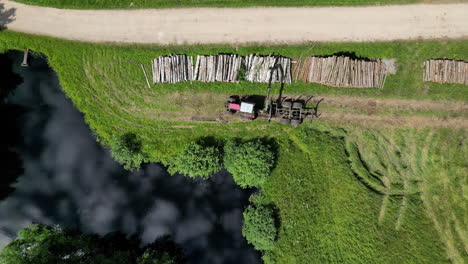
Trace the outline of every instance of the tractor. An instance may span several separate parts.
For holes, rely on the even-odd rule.
[[[281,65],[275,62],[274,66],[270,68],[271,72],[266,95],[263,106],[263,108],[254,95],[238,97],[240,96],[230,96],[225,105],[226,113],[230,114],[239,113],[242,120],[251,121],[259,117],[264,117],[269,121],[273,118],[279,118],[281,124],[289,125],[289,124],[295,127],[299,126],[307,116],[317,116],[316,109],[310,109],[305,107],[305,101],[299,100],[285,99],[281,97],[281,92],[277,99],[278,100],[271,100],[270,95],[272,78],[274,70],[278,70],[282,71]],[[285,85],[283,81],[281,85]]]
[[[239,112],[242,120],[251,121],[257,118],[258,116],[258,110],[254,101],[248,99],[248,97],[240,98],[237,96],[230,96],[226,104],[226,113],[229,114],[233,114],[237,112]]]

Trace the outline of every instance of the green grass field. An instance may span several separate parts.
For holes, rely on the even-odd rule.
[[[299,6],[343,6],[366,5],[401,4],[406,4],[424,2],[421,0],[250,0],[163,0],[108,0],[104,1],[100,0],[15,0],[15,1],[28,4],[52,7],[74,9],[127,9],[150,8],[166,8],[211,7],[242,7],[265,6],[284,6],[288,7]]]
[[[309,55],[328,55],[340,52],[355,52],[357,56],[367,57],[396,58],[398,62],[398,74],[388,77],[384,89],[360,89],[336,88],[313,84],[296,83],[286,86],[285,94],[341,95],[362,98],[403,98],[435,100],[447,100],[457,105],[468,100],[466,85],[445,85],[422,82],[422,61],[432,58],[464,59],[468,53],[468,41],[448,41],[373,43],[330,43],[287,46],[243,46],[233,47],[225,45],[169,46],[102,45],[81,43],[3,31],[0,35],[0,51],[29,49],[47,56],[50,66],[56,71],[65,93],[83,114],[98,140],[106,146],[114,133],[133,132],[143,139],[143,148],[153,162],[171,163],[173,156],[178,153],[192,140],[208,136],[223,140],[233,137],[251,138],[258,137],[273,137],[279,145],[277,166],[263,189],[267,199],[278,207],[281,221],[278,239],[273,250],[264,254],[265,263],[429,263],[463,263],[467,261],[468,240],[466,226],[467,209],[463,205],[467,203],[467,162],[466,130],[425,128],[406,129],[395,127],[378,128],[344,123],[332,123],[319,120],[308,122],[298,129],[260,121],[250,122],[193,122],[190,118],[222,110],[222,104],[226,94],[265,94],[266,84],[236,83],[183,83],[146,86],[140,64],[150,70],[150,60],[158,55],[179,54],[250,53],[279,54],[296,58]],[[388,109],[388,115],[415,113],[405,109]],[[432,110],[419,109],[418,115],[440,115]],[[447,114],[466,117],[462,105],[460,112],[456,109]],[[327,111],[345,110],[328,106]],[[365,111],[355,108],[355,112]]]
[[[466,142],[466,131],[452,131],[445,129],[414,130],[392,129],[381,130],[352,127],[333,128],[318,124],[310,127],[304,127],[280,138],[281,145],[278,166],[263,190],[269,200],[279,208],[281,219],[279,238],[273,250],[265,254],[266,263],[465,263],[467,238],[465,222],[468,209],[463,205],[467,203],[466,190],[468,167],[463,159],[468,153]],[[349,167],[348,160],[353,163],[356,153],[348,152],[348,144],[356,144],[363,154],[360,159],[368,164],[363,170],[373,174],[380,169],[381,178],[393,177],[391,184],[395,188],[404,188],[401,182],[411,178],[411,190],[401,190],[400,194],[383,193],[356,178],[356,168]],[[367,134],[368,138],[358,138],[362,133]],[[424,147],[421,152],[414,150]],[[380,144],[389,139],[393,141]],[[395,150],[401,151],[402,155],[398,154]]]
[[[337,43],[309,44],[290,46],[279,45],[263,46],[242,46],[234,47],[226,45],[190,46],[157,46],[115,45],[111,46],[74,42],[4,31],[0,35],[0,50],[28,48],[36,52],[46,55],[50,64],[57,73],[64,90],[79,110],[85,114],[85,119],[102,143],[107,145],[111,135],[116,132],[132,132],[142,137],[145,148],[152,161],[166,161],[186,143],[194,138],[209,134],[224,136],[238,132],[246,135],[275,134],[290,128],[277,129],[265,124],[255,124],[190,122],[190,117],[202,115],[206,112],[222,111],[224,96],[216,98],[216,94],[265,94],[266,85],[246,82],[234,83],[202,83],[198,82],[154,85],[149,89],[146,85],[140,64],[146,65],[146,69],[150,71],[150,60],[156,56],[170,54],[214,54],[219,52],[245,54],[255,53],[264,54],[279,54],[296,58],[309,55],[328,55],[340,52],[354,52],[357,56],[368,57],[393,58],[398,59],[398,74],[387,77],[384,89],[335,88],[321,85],[296,82],[285,87],[286,94],[340,95],[379,98],[413,98],[417,99],[468,100],[466,86],[454,84],[448,85],[422,82],[422,62],[426,59],[444,57],[458,59],[464,58],[468,52],[468,41],[450,41],[371,43]],[[164,132],[173,135],[189,135],[176,137],[171,141],[161,139]],[[268,134],[261,127],[268,127]]]
[[[347,152],[351,154],[351,164],[356,174],[365,185],[382,196],[382,200],[379,212],[378,223],[382,225],[389,221],[393,222],[395,230],[402,230],[405,225],[412,225],[412,218],[415,204],[423,208],[426,217],[430,219],[445,246],[445,250],[450,260],[454,263],[464,263],[466,259],[467,236],[464,224],[468,212],[465,206],[467,199],[465,190],[468,178],[468,165],[465,160],[468,153],[466,143],[466,130],[449,129],[393,130],[382,130],[366,131],[355,129],[348,134],[346,145]],[[392,216],[391,208],[395,208]]]

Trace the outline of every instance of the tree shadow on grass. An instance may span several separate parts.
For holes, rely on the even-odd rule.
[[[220,150],[220,151],[222,155],[223,144],[224,146],[224,141],[218,138],[211,136],[205,136],[207,137],[202,137],[197,139],[196,142],[198,144],[205,147],[214,147]]]
[[[9,9],[5,9],[5,5],[2,3],[0,3],[0,30],[2,30],[6,29],[6,25],[14,21],[15,19],[16,9],[14,8]]]
[[[361,60],[366,61],[370,61],[372,60],[366,57],[358,56],[355,52],[347,51],[342,51],[333,54],[330,56],[343,56],[348,57],[354,60]],[[328,57],[327,55],[326,57]]]

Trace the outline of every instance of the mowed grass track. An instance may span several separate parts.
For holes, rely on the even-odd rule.
[[[150,8],[167,8],[202,7],[243,7],[266,6],[342,6],[365,5],[398,4],[406,4],[424,2],[420,0],[250,0],[163,0],[80,0],[16,0],[14,1],[28,4],[60,8],[77,9],[127,9]]]

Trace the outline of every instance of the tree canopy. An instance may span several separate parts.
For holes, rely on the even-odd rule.
[[[246,209],[243,214],[244,220],[242,229],[242,233],[245,238],[258,250],[271,250],[273,247],[275,239],[276,239],[277,231],[275,223],[274,212],[272,208],[267,206],[261,205],[254,206],[250,205]]]
[[[243,188],[250,187],[261,187],[272,170],[274,161],[274,154],[271,149],[271,147],[265,144],[261,140],[257,139],[246,142],[240,142],[235,140],[231,140],[226,143],[224,147],[224,166],[233,176],[236,183]]]
[[[76,263],[91,264],[160,264],[173,264],[186,263],[181,248],[166,237],[160,239],[149,245],[142,248],[140,247],[141,241],[135,236],[128,237],[120,233],[112,233],[102,237],[95,235],[85,235],[78,232],[65,231],[57,226],[53,227],[40,224],[35,224],[19,232],[18,238],[8,244],[0,253],[0,263],[5,264],[49,264],[53,263],[62,264]]]
[[[145,154],[143,153],[141,140],[135,134],[131,133],[127,133],[125,134],[118,134],[114,135],[111,141],[110,146],[111,154],[114,159],[123,165],[127,169],[139,168],[143,162],[147,159]]]
[[[219,171],[222,167],[222,160],[220,150],[215,146],[208,146],[198,142],[191,142],[185,149],[181,154],[176,157],[170,169],[170,172],[173,173],[177,172],[188,176],[193,178],[199,176],[204,179],[208,179],[211,175]]]

